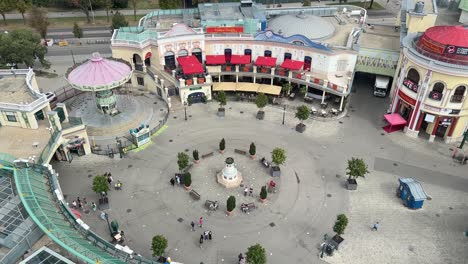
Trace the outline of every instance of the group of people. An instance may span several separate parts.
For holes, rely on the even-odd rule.
[[[240,264],[244,264],[246,263],[246,259],[244,255],[241,253],[240,253],[238,257],[238,263]]]
[[[104,175],[106,178],[107,176],[107,181],[112,187],[112,182],[114,182],[114,180],[111,173],[110,172],[106,172]],[[122,190],[122,184],[120,180],[116,180],[118,181],[114,184],[114,189],[117,190]]]
[[[181,177],[178,175],[177,174],[174,178],[172,177],[171,176],[170,182],[172,186],[176,186],[175,185],[176,182],[179,186],[181,183]]]
[[[82,210],[85,206],[89,205],[85,197],[82,201],[80,198],[81,197],[77,197],[77,199],[72,201],[72,208]],[[91,208],[94,210],[92,211],[96,211],[97,206],[96,205],[93,201],[91,204]]]
[[[250,195],[248,196],[253,196],[253,187],[245,187],[244,190],[244,196]]]
[[[205,240],[212,240],[213,236],[212,235],[212,231],[210,230],[208,231],[204,231],[200,236],[199,242],[200,246],[201,249]],[[203,225],[204,221],[203,217],[200,217],[198,223],[199,228],[203,228]],[[192,220],[190,224],[191,225],[191,229],[194,233],[195,229],[195,222],[193,221]]]

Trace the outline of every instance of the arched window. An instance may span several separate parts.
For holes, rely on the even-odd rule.
[[[463,100],[465,95],[466,89],[466,87],[464,86],[460,86],[456,88],[454,94],[451,99],[451,102],[454,103],[461,103]]]
[[[432,90],[429,94],[429,98],[433,99],[434,100],[440,101],[442,99],[445,86],[443,83],[439,82],[438,82],[434,84]]]
[[[415,92],[418,92],[418,84],[420,80],[420,76],[418,72],[414,69],[413,68],[409,70],[407,76],[404,80],[403,85]]]
[[[179,49],[178,56],[179,57],[188,56],[189,53],[188,52],[186,49],[181,49],[180,51]]]

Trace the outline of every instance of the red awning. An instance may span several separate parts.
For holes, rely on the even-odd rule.
[[[403,125],[405,125],[407,122],[401,115],[397,113],[392,113],[394,114],[388,114],[384,115],[384,117],[388,123],[392,126]]]
[[[152,54],[153,53],[149,52],[145,55],[145,59],[151,58]]]
[[[188,75],[189,74],[197,74],[204,73],[204,70],[202,65],[194,55],[190,56],[177,57],[179,64],[182,68],[184,74]]]
[[[71,210],[76,217],[76,218],[81,219],[81,213],[75,209],[73,208],[71,208]]]
[[[270,57],[258,56],[255,62],[255,65],[258,66],[263,66],[274,67],[276,64],[276,58],[272,57]]]
[[[206,58],[205,63],[208,65],[215,65],[224,64],[226,63],[225,59],[225,55],[206,55]]]
[[[285,59],[283,63],[280,66],[283,68],[293,70],[300,70],[304,64],[304,62],[300,61],[293,60],[289,59]]]
[[[230,63],[233,64],[249,64],[251,61],[251,56],[249,55],[233,55],[232,54]]]

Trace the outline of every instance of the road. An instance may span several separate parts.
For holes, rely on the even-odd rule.
[[[109,44],[94,44],[92,45],[74,46],[70,46],[62,47],[56,46],[48,47],[48,51],[47,55],[48,57],[59,56],[65,56],[70,55],[71,57],[71,50],[73,50],[73,54],[76,55],[85,55],[90,54],[94,52],[98,52],[102,54],[111,54],[111,49]]]
[[[48,17],[51,18],[78,17],[85,17],[84,13],[78,10],[74,10],[76,11],[64,12],[48,12]],[[142,10],[137,10],[137,15],[139,16],[143,16],[150,12],[158,10],[159,9],[140,9]],[[6,14],[6,19],[22,19],[22,18],[21,14],[17,13],[9,13],[11,14]],[[122,10],[118,10],[121,14],[126,15],[133,15],[133,10],[131,9],[124,9]],[[94,16],[106,16],[106,11],[104,10],[96,10],[98,11],[94,11]]]

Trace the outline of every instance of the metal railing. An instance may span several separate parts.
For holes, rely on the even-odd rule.
[[[450,103],[462,103],[464,100],[465,96],[461,95],[452,95],[450,101]]]
[[[40,156],[38,160],[38,163],[41,164],[47,163],[49,162],[49,158],[52,154],[53,156],[53,151],[55,151],[55,146],[60,138],[62,133],[59,131],[54,131],[46,145],[42,151]]]

